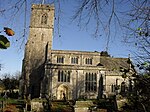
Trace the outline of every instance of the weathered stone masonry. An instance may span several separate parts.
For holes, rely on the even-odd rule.
[[[122,82],[125,82],[128,87],[128,79],[122,79],[122,73],[120,72],[120,68],[129,69],[132,71],[127,75],[132,75],[134,70],[131,66],[131,63],[128,64],[129,58],[116,58],[112,57],[106,52],[96,52],[98,51],[90,52],[92,51],[55,50],[52,49],[52,45],[54,25],[54,5],[45,5],[41,4],[37,5],[32,5],[32,6],[31,13],[30,28],[29,37],[25,49],[25,53],[23,61],[22,74],[22,79],[24,83],[20,93],[26,95],[31,95],[31,98],[43,97],[47,93],[51,99],[55,99],[59,100],[63,99],[64,95],[65,95],[67,99],[71,99],[86,98],[91,99],[95,98],[100,97],[105,94],[106,95],[120,93],[121,87]],[[116,86],[120,87],[119,89],[115,90]]]

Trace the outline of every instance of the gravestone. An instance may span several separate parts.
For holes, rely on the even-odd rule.
[[[76,101],[74,108],[75,112],[90,112],[89,108],[92,106],[94,106],[93,102],[91,101]]]
[[[35,112],[33,111],[39,112],[43,112],[43,103],[39,101],[31,101],[31,111],[32,111]]]

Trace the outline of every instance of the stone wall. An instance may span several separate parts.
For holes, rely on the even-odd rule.
[[[33,111],[39,112],[43,112],[44,111],[43,107],[43,103],[38,101],[31,101],[31,111],[35,112]]]

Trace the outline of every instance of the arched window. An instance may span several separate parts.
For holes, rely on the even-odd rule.
[[[47,14],[43,14],[41,18],[41,24],[44,24],[42,25],[47,24],[47,18],[48,18]]]
[[[58,71],[58,82],[70,82],[70,78],[71,72],[69,71]]]
[[[121,85],[121,93],[125,93],[125,89],[126,87],[125,82],[122,82]]]
[[[78,57],[72,57],[71,59],[71,63],[74,64],[78,64]]]
[[[96,73],[86,73],[85,76],[85,91],[88,92],[93,92],[97,91],[97,77]]]
[[[62,81],[61,80],[61,73],[62,72],[58,71],[58,82]]]
[[[92,65],[92,58],[86,58],[85,60],[85,64]]]
[[[64,63],[64,57],[62,56],[58,56],[57,59],[57,63]]]
[[[115,92],[115,85],[113,83],[111,86],[111,92]]]

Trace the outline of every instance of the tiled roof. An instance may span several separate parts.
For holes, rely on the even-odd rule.
[[[121,67],[125,69],[129,69],[130,67],[130,60],[127,58],[121,58],[107,57],[101,57],[100,59],[100,63],[97,65],[102,66],[103,66],[108,69],[111,70],[120,70],[120,66]]]

